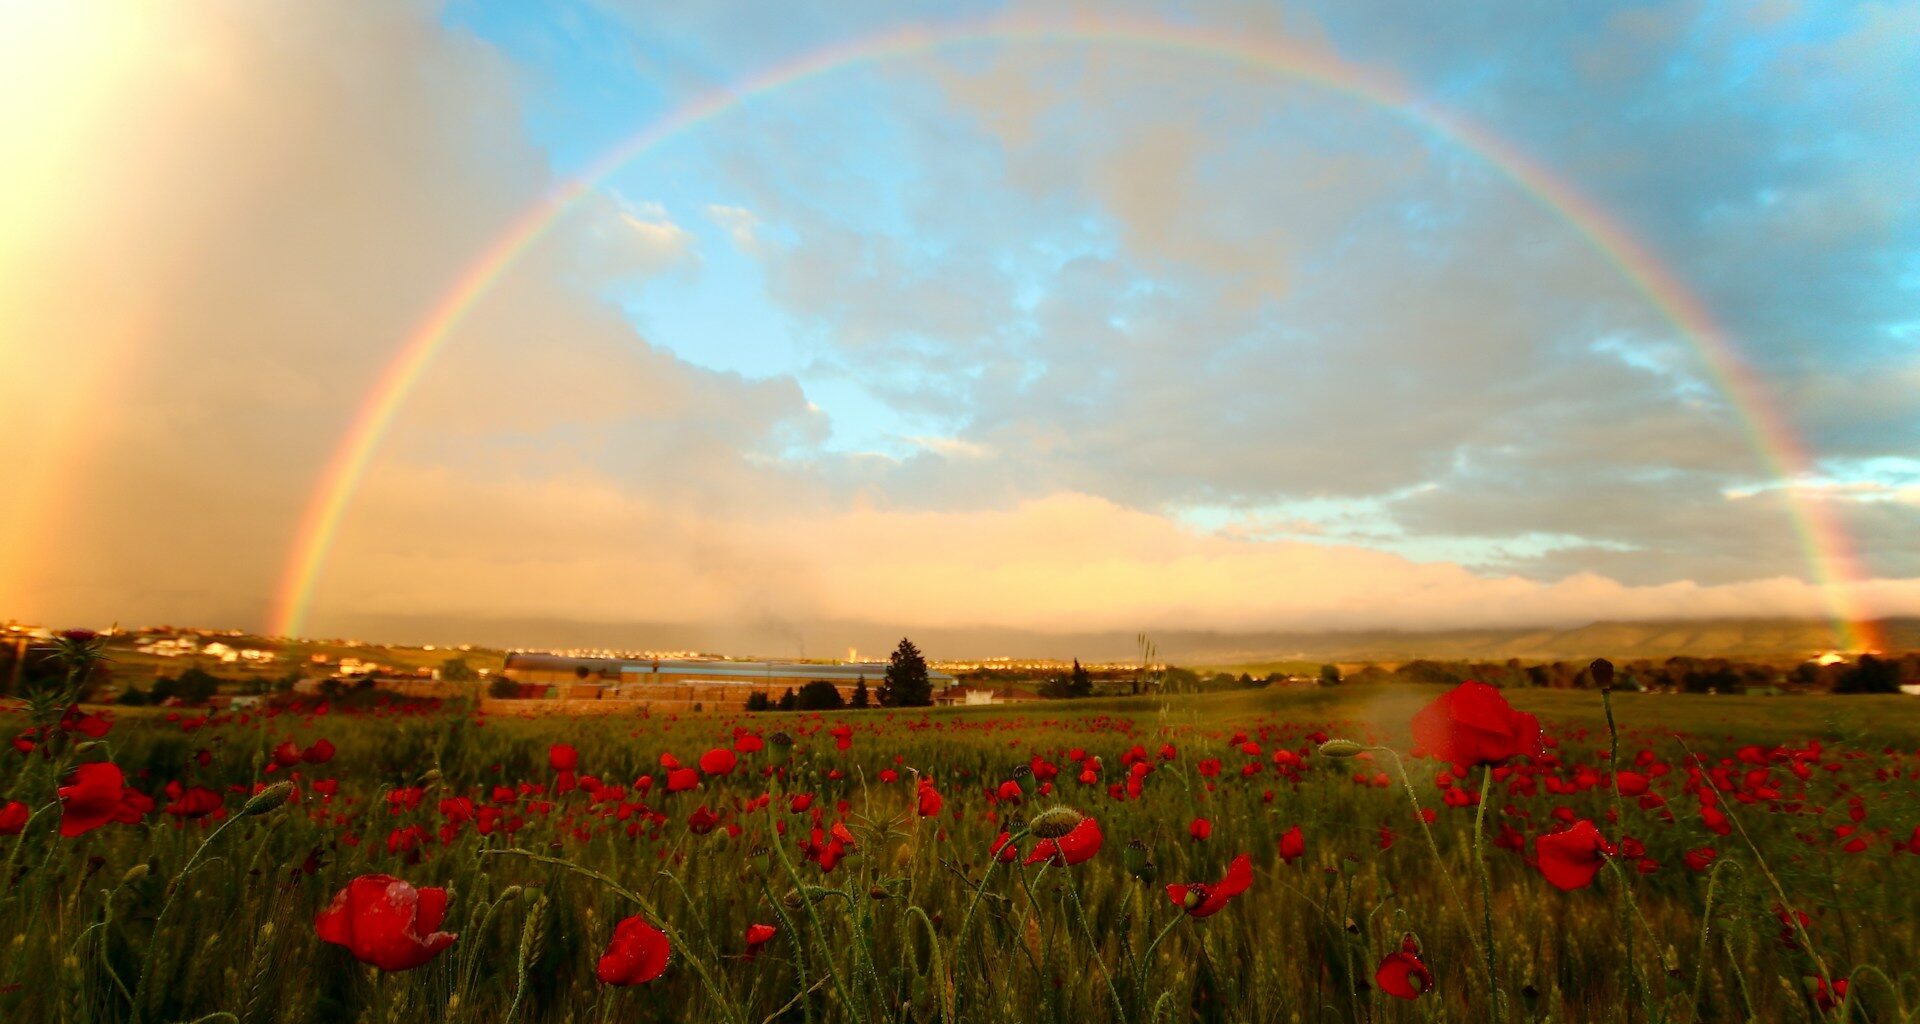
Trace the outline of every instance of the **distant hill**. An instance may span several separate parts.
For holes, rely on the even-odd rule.
[[[1261,663],[1403,661],[1418,657],[1452,660],[1569,660],[1604,656],[1617,660],[1687,656],[1737,656],[1758,660],[1798,660],[1833,648],[1830,624],[1819,620],[1767,619],[1701,619],[1591,623],[1587,625],[1439,630],[1271,631],[1238,633],[1158,630],[1146,623],[1163,660],[1182,665],[1249,665]],[[909,635],[934,659],[960,659],[994,657],[1080,659],[1091,662],[1131,662],[1137,655],[1133,630],[1063,634],[961,626],[934,628],[877,622],[791,623],[777,620],[698,625],[560,620],[487,620],[348,616],[320,626],[332,635],[448,645],[468,642],[497,647],[586,647],[699,650],[781,658],[836,658],[853,646],[870,655],[888,652],[903,634]],[[1920,650],[1920,619],[1906,618],[1883,623],[1893,651]]]
[[[1604,621],[1576,627],[1480,629],[1421,632],[1369,631],[1244,636],[1168,634],[1160,643],[1169,658],[1182,663],[1214,665],[1245,664],[1283,659],[1347,663],[1404,661],[1416,658],[1493,661],[1515,658],[1530,662],[1606,657],[1618,661],[1675,657],[1738,657],[1767,660],[1799,660],[1831,649],[1834,643],[1831,626],[1823,621],[1768,619]],[[1893,619],[1882,624],[1892,651],[1920,650],[1920,619]]]

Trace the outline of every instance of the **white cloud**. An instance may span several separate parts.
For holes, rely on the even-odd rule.
[[[950,459],[980,460],[990,458],[993,452],[988,446],[961,438],[945,436],[909,436],[903,439],[911,444]]]
[[[707,216],[716,224],[727,231],[735,245],[742,251],[750,255],[758,255],[761,250],[761,243],[757,233],[760,222],[753,212],[743,207],[718,204],[711,204],[706,207]]]

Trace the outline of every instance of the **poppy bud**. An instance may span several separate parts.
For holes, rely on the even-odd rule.
[[[1601,658],[1593,661],[1589,667],[1590,673],[1597,687],[1603,691],[1611,690],[1613,686],[1615,671],[1613,664],[1607,659]]]
[[[1055,806],[1040,813],[1032,820],[1031,829],[1033,834],[1043,839],[1058,839],[1067,835],[1084,820],[1084,816],[1078,811],[1066,806]]]
[[[1364,747],[1357,742],[1348,739],[1336,738],[1325,741],[1319,748],[1319,753],[1326,757],[1341,759],[1354,757],[1363,752]]]
[[[879,885],[873,885],[869,891],[869,898],[876,900],[882,900],[890,898],[892,894],[883,886]]]
[[[790,889],[781,899],[783,906],[790,911],[797,911],[806,905],[806,899],[798,889]]]
[[[121,878],[120,885],[124,886],[135,882],[149,874],[151,869],[150,864],[142,862],[128,869]]]
[[[261,791],[250,798],[241,810],[241,816],[257,816],[269,813],[285,804],[291,795],[295,785],[290,781],[282,781]]]
[[[436,782],[440,780],[442,776],[441,772],[437,767],[429,770],[421,776],[420,783],[424,785]]]

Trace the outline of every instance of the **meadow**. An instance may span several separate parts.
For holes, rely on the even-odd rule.
[[[1599,692],[1513,690],[1481,695],[1439,688],[1336,687],[1082,701],[998,709],[523,720],[480,716],[458,705],[284,706],[256,712],[70,708],[51,698],[12,711],[0,809],[0,1020],[69,1022],[944,1021],[1909,1021],[1920,999],[1912,962],[1920,917],[1920,706],[1904,698],[1611,696],[1615,733]],[[1523,712],[1539,715],[1541,745],[1528,752]]]

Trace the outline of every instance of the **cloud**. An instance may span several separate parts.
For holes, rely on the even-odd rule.
[[[367,392],[419,325],[450,302],[465,274],[553,185],[547,157],[523,134],[517,69],[485,42],[441,27],[430,5],[251,4],[207,2],[155,11],[90,3],[6,10],[0,46],[23,77],[2,102],[45,113],[7,119],[0,182],[7,231],[0,233],[0,337],[10,371],[0,378],[0,425],[23,469],[0,517],[0,604],[8,613],[60,619],[262,622],[307,498]],[[597,291],[643,284],[693,258],[690,236],[659,208],[595,193],[522,252],[465,315],[389,434],[381,458],[405,452],[445,467],[583,462],[602,475],[693,478],[723,492],[750,458],[813,421],[796,386],[698,370],[649,345]]]
[[[751,211],[742,207],[719,204],[711,204],[706,207],[707,216],[716,224],[727,231],[735,245],[750,256],[760,252],[760,242],[757,233],[760,221]]]
[[[1912,322],[1920,235],[1902,10],[1870,7],[1746,18],[1700,6],[1624,15],[1534,3],[1420,7],[1200,3],[1187,16],[1226,31],[1294,34],[1485,121],[1603,204],[1707,299],[1820,462],[1803,486],[1782,488],[1690,343],[1573,229],[1461,143],[1326,89],[1185,56],[1069,44],[988,46],[844,68],[715,118],[646,167],[579,201],[467,307],[390,431],[325,569],[317,622],[344,615],[795,622],[885,618],[909,625],[1089,629],[1459,625],[1708,614],[1821,614],[1788,499],[1840,518],[1878,578],[1863,590],[1883,613],[1919,610],[1920,513],[1911,481],[1871,469],[1920,439]],[[52,619],[262,623],[306,499],[372,385],[424,321],[463,302],[461,283],[554,184],[554,157],[532,140],[556,135],[541,70],[427,5],[196,3],[154,12],[85,2],[5,9],[0,46],[19,80],[0,107],[0,429],[13,467],[0,511],[0,611]],[[928,11],[878,2],[796,14],[791,24],[723,5],[639,11],[633,48],[674,74],[647,103]],[[746,330],[728,317],[655,317],[652,300],[716,278],[755,329],[792,336],[805,372],[755,378],[694,367],[648,336],[656,321],[690,333]],[[833,451],[835,406],[829,383],[888,409],[891,456]],[[702,249],[702,215],[731,241]]]
[[[990,458],[993,452],[987,446],[960,438],[948,437],[909,436],[903,439],[909,443],[949,459],[959,459],[976,460]]]
[[[1371,626],[1450,627],[1724,615],[1820,616],[1827,606],[1819,589],[1786,577],[1706,587],[1686,580],[1632,587],[1586,572],[1549,582],[1476,574],[1449,563],[1426,564],[1354,546],[1237,538],[1188,528],[1090,495],[1061,492],[996,511],[904,511],[861,502],[847,508],[804,491],[755,513],[682,506],[672,498],[610,488],[592,479],[449,481],[428,470],[385,473],[370,495],[371,511],[400,530],[359,534],[341,560],[346,570],[328,584],[328,608],[403,615],[429,608],[483,619],[545,614],[563,605],[582,618],[688,624],[774,619],[791,622],[880,621],[903,627],[1016,628],[1052,632],[1152,629],[1272,630]],[[1867,595],[1886,614],[1920,612],[1920,580],[1874,583]]]

